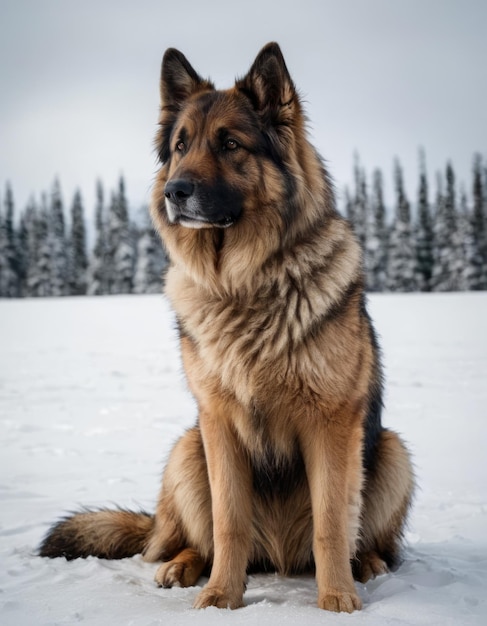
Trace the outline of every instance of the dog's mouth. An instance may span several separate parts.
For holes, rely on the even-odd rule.
[[[187,228],[198,229],[221,228],[227,228],[233,225],[236,220],[230,216],[219,217],[215,219],[212,219],[205,216],[194,215],[190,215],[182,211],[168,211],[169,220],[172,224],[176,224]]]
[[[191,201],[179,204],[171,202],[167,198],[165,204],[168,218],[171,224],[176,224],[187,228],[198,229],[221,228],[227,228],[233,225],[236,221],[237,217],[233,215],[218,213],[220,214],[202,213],[198,210],[192,210],[191,204],[197,204]]]

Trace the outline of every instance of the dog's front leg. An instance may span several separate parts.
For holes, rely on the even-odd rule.
[[[250,551],[251,503],[251,472],[248,459],[228,419],[217,412],[201,412],[200,423],[208,470],[212,502],[214,557],[210,578],[207,584],[197,597],[194,604],[195,608],[214,606],[221,608],[237,608],[243,605],[243,594],[245,589],[246,573]]]
[[[357,472],[361,472],[361,444],[360,431],[352,432],[338,423],[327,421],[314,423],[312,428],[307,428],[301,435],[301,444],[310,490],[313,519],[313,549],[318,590],[318,607],[339,612],[350,612],[361,608],[361,601],[356,592],[350,563],[352,546],[355,540],[351,533],[355,534],[358,526],[359,504]]]

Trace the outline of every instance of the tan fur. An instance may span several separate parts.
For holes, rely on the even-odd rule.
[[[165,290],[178,318],[185,373],[199,410],[198,424],[175,445],[166,468],[156,514],[141,548],[147,561],[164,560],[155,577],[159,586],[194,585],[203,570],[211,572],[208,583],[196,598],[195,606],[240,607],[248,569],[275,569],[283,574],[315,568],[320,608],[350,612],[362,606],[353,581],[379,574],[398,562],[401,540],[414,482],[408,453],[397,435],[380,427],[381,373],[375,334],[365,310],[360,249],[347,223],[335,212],[332,186],[318,156],[306,138],[301,104],[276,43],[263,48],[248,74],[231,89],[217,92],[209,81],[202,80],[179,52],[169,49],[162,65],[160,130],[156,142],[161,161],[150,210],[171,259]],[[69,550],[84,557],[82,532]],[[77,516],[61,524],[75,523],[82,528],[83,520]],[[48,536],[42,548],[47,555],[53,539]]]

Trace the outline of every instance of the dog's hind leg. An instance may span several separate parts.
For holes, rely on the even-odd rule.
[[[414,477],[409,453],[397,434],[384,429],[379,440],[374,465],[367,473],[364,491],[360,537],[356,556],[352,563],[354,578],[363,582],[398,566],[407,514],[410,507],[414,486]]]
[[[173,565],[189,562],[189,552],[195,553],[206,562],[211,562],[213,554],[211,499],[205,456],[199,428],[192,428],[183,435],[173,448],[164,472],[162,488],[156,510],[154,529],[143,555],[145,561],[154,562],[161,560],[174,562]],[[155,580],[164,586],[169,586],[159,580],[159,572]],[[168,572],[170,568],[162,566],[160,571]],[[164,580],[170,574],[161,574]],[[196,566],[188,568],[193,571]],[[178,565],[173,571],[180,569]]]
[[[163,563],[158,569],[155,576],[155,581],[160,587],[169,588],[174,586],[187,587],[195,585],[202,573],[206,565],[206,561],[201,557],[197,551],[190,548],[184,549],[171,560]]]

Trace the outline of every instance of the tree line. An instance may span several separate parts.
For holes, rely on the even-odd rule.
[[[431,200],[424,155],[421,151],[417,199],[413,208],[406,193],[402,168],[397,159],[394,164],[395,205],[392,212],[385,209],[382,171],[374,170],[370,186],[365,171],[356,156],[354,171],[354,189],[344,188],[344,212],[350,221],[363,248],[367,287],[370,292],[459,291],[487,289],[487,167],[479,154],[474,155],[473,161],[471,194],[462,185],[458,191],[453,166],[448,161],[444,173],[437,173],[435,197]]]
[[[407,197],[401,164],[396,160],[394,166],[395,205],[392,211],[385,208],[382,171],[374,170],[370,184],[357,156],[355,161],[353,188],[345,188],[341,209],[350,221],[363,248],[367,288],[370,292],[452,291],[487,290],[487,165],[478,154],[473,159],[471,193],[462,187],[458,190],[453,166],[448,162],[444,173],[437,173],[435,196],[431,198],[423,153],[420,159],[417,199],[413,205]],[[39,202],[32,198],[16,220],[13,191],[7,182],[0,214],[0,297],[27,297],[145,293],[161,293],[162,273],[168,261],[148,218],[142,226],[131,219],[122,176],[107,202],[102,183],[97,181],[93,245],[88,249],[83,201],[79,191],[75,192],[67,219],[59,182],[55,181],[49,194],[43,193]]]
[[[16,221],[12,188],[7,184],[0,219],[0,297],[31,297],[144,293],[160,293],[163,270],[167,262],[162,246],[147,218],[146,223],[139,225],[130,218],[123,177],[120,177],[116,190],[112,191],[107,203],[102,183],[97,181],[94,233],[94,242],[91,252],[88,252],[87,235],[82,194],[76,190],[71,204],[69,223],[66,218],[59,181],[55,181],[49,194],[43,193],[39,204],[33,197]]]

